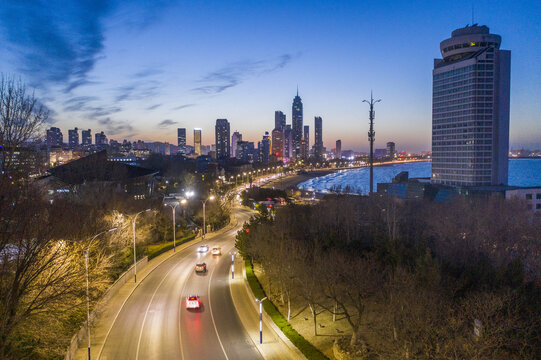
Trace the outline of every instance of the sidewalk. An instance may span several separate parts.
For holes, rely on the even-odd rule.
[[[263,344],[260,344],[259,319],[259,310],[253,294],[246,279],[244,261],[239,257],[235,257],[235,279],[229,278],[230,292],[238,314],[241,321],[251,339],[265,359],[306,359],[302,353],[291,342],[276,325],[270,317],[263,310]]]
[[[153,259],[142,269],[138,271],[137,276],[138,282],[127,281],[100,311],[91,328],[91,359],[98,359],[100,355],[101,350],[113,324],[124,305],[134,291],[154,269],[174,254],[173,249],[160,255]],[[75,354],[75,359],[86,360],[88,357],[87,349],[88,343],[87,336],[80,343],[80,345]],[[205,236],[207,240],[219,235],[233,228],[238,224],[234,219],[231,223],[216,232],[210,233]],[[176,247],[177,252],[182,250],[191,245],[202,241],[201,236]]]

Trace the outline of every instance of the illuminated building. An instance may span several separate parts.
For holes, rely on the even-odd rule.
[[[216,155],[216,159],[220,160],[224,160],[229,159],[230,155],[231,148],[230,141],[230,125],[227,119],[216,119],[215,132]]]
[[[202,133],[202,129],[198,128],[194,128],[194,153],[197,155],[201,155],[201,149]]]

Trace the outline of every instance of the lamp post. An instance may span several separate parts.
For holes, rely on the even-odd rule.
[[[97,234],[90,238],[89,237],[90,241],[87,247],[84,251],[85,265],[86,288],[87,308],[87,326],[88,348],[88,360],[91,360],[91,345],[90,324],[89,318],[90,314],[89,297],[89,285],[88,262],[88,254],[90,246],[95,239],[99,236],[105,233],[117,230],[117,228],[115,227],[108,230],[103,231]]]
[[[180,202],[173,205],[173,204],[164,203],[164,206],[170,206],[172,209],[173,231],[173,233],[174,253],[176,250],[176,207],[180,205],[180,204],[184,204],[188,201],[185,199],[183,199],[179,201]]]
[[[206,215],[205,211],[206,207],[206,202],[209,200],[214,200],[214,195],[211,195],[210,197],[204,200],[201,200],[203,205],[203,239],[206,232]]]
[[[137,276],[136,269],[136,261],[137,263],[136,256],[136,236],[135,232],[136,220],[137,216],[144,212],[148,212],[152,209],[148,209],[141,211],[134,215],[132,222],[133,232],[133,243],[134,263],[134,281],[136,284],[136,274]]]
[[[234,279],[234,256],[238,253],[236,252],[230,252],[232,261],[232,268],[231,272],[232,276],[232,279]]]
[[[268,298],[266,297],[264,297],[264,298],[260,300],[256,298],[255,301],[259,303],[259,319],[260,337],[260,343],[261,345],[263,341],[262,334],[262,302]]]

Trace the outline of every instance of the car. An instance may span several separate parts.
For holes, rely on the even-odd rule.
[[[191,295],[186,298],[186,308],[189,309],[200,309],[201,305],[201,302],[199,296],[195,295]]]
[[[196,273],[207,272],[207,267],[206,263],[202,262],[204,263],[197,263],[195,266],[195,271]]]
[[[214,255],[221,255],[221,248],[219,247],[215,247],[211,250],[211,254]]]
[[[200,245],[197,250],[197,251],[202,253],[204,252],[208,252],[209,250],[209,246],[207,245]]]

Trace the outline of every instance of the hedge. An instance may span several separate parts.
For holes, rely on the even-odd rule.
[[[271,317],[274,322],[293,344],[310,360],[328,360],[328,358],[319,350],[296,331],[270,300],[263,302],[263,307],[268,315]],[[247,280],[254,295],[259,299],[264,298],[266,295],[259,281],[255,275],[250,260],[245,260],[245,265]]]
[[[173,249],[174,242],[172,241],[167,243],[156,245],[151,245],[147,247],[147,252],[148,260],[150,260],[172,249]],[[191,234],[176,241],[176,245],[178,246],[188,241],[193,240],[196,236],[195,234]]]

